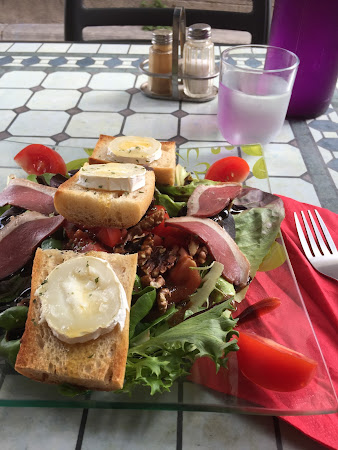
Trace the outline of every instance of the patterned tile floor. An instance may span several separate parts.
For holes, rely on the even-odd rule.
[[[138,71],[138,64],[148,55],[149,45],[41,43],[10,43],[0,42],[0,189],[5,186],[7,172],[21,173],[13,161],[13,156],[23,147],[25,142],[57,145],[61,154],[69,159],[83,157],[83,147],[94,147],[99,134],[123,135],[149,135],[161,140],[172,139],[181,147],[218,147],[226,144],[216,125],[217,99],[207,103],[198,104],[186,102],[153,100],[140,93],[140,86],[147,78]],[[323,448],[277,418],[241,416],[211,413],[183,412],[155,412],[65,409],[0,408],[2,449],[45,448],[47,440],[51,449],[131,448],[164,449],[215,449],[231,447],[235,449],[318,449]],[[306,122],[294,120],[287,121],[273,143],[266,146],[265,153],[272,191],[338,212],[338,117],[336,108],[330,107],[325,115]],[[242,63],[254,66],[259,65],[259,54],[256,59]],[[7,378],[9,392],[15,388],[15,381]],[[217,60],[224,47],[216,47]],[[252,179],[252,185],[260,183]]]

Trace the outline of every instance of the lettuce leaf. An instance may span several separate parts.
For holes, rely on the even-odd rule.
[[[130,310],[129,340],[134,336],[136,326],[151,310],[156,298],[156,289],[152,287],[149,287],[144,290],[145,291],[137,300]]]
[[[187,202],[192,193],[198,185],[202,184],[205,185],[214,185],[220,183],[213,181],[204,179],[202,180],[196,180],[194,179],[191,183],[181,186],[157,185],[158,190],[163,194],[169,195],[175,201],[182,201]]]
[[[223,276],[222,276],[220,277],[219,277],[211,294],[210,298],[213,304],[214,303],[218,303],[224,300],[234,296],[236,292],[234,286],[223,278]]]
[[[165,207],[170,217],[176,217],[184,206],[186,206],[186,202],[175,202],[169,195],[165,194],[162,194],[155,186],[155,199],[156,203]]]
[[[7,279],[0,281],[0,305],[11,302],[20,296],[21,293],[30,286],[31,280],[30,275],[17,274]]]
[[[6,205],[1,207],[0,208],[0,217],[9,209],[10,209],[11,206],[10,205]]]
[[[190,311],[194,313],[198,311],[206,302],[209,307],[209,297],[211,293],[214,289],[217,281],[221,275],[224,267],[220,262],[214,261],[211,268],[207,274],[203,277],[202,284],[197,290],[196,292],[189,296],[189,301],[187,305]]]
[[[181,186],[185,184],[185,180],[188,178],[189,180],[191,177],[191,173],[186,170],[182,165],[178,164],[176,165],[175,174],[175,185],[177,186]]]
[[[283,203],[281,199],[273,194],[265,193],[257,189],[251,188],[245,188],[243,192],[242,196],[235,201],[237,205],[242,205],[249,208],[234,216],[236,231],[236,243],[249,261],[251,266],[250,273],[252,279],[276,238],[280,230],[280,225],[285,215]]]
[[[68,171],[77,170],[81,168],[87,161],[88,163],[88,158],[82,158],[74,160],[66,164],[67,170]]]
[[[165,330],[162,328],[169,329],[168,320],[177,310],[174,305],[171,305],[165,313],[149,323],[143,323],[139,322],[135,328],[134,337],[130,341],[130,346],[135,346],[144,341],[150,338],[150,335],[156,336]],[[158,324],[161,324],[158,328]],[[164,323],[165,327],[162,327]]]
[[[75,397],[79,395],[83,395],[89,393],[90,391],[84,388],[66,383],[65,383],[58,385],[58,392],[62,395],[69,397]]]
[[[7,340],[6,335],[4,335],[0,337],[0,357],[4,357],[9,363],[13,368],[15,365],[16,360],[20,347],[20,339],[12,340]]]
[[[143,288],[142,287],[141,279],[140,279],[139,275],[136,274],[135,277],[133,290],[132,295],[140,295]]]
[[[24,327],[26,322],[28,311],[28,306],[19,305],[18,306],[14,306],[7,309],[0,313],[0,327],[7,331],[18,328]]]
[[[148,386],[152,394],[169,390],[175,380],[188,374],[195,359],[204,356],[208,356],[215,362],[217,370],[222,366],[226,365],[227,358],[225,357],[229,351],[234,351],[238,350],[236,339],[230,340],[233,335],[238,336],[238,332],[233,329],[237,321],[229,317],[228,310],[233,309],[230,301],[226,301],[200,314],[195,315],[176,326],[165,331],[159,335],[129,349],[126,370],[125,381],[123,391],[130,392],[137,385]]]
[[[55,174],[46,172],[38,176],[40,177],[44,179],[48,186],[50,185],[50,181],[53,176],[55,176]],[[33,174],[29,174],[27,177],[27,180],[32,181],[38,183],[37,176],[38,175]]]

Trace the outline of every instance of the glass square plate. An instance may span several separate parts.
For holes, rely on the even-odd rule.
[[[0,406],[6,406],[128,409],[205,411],[269,415],[301,415],[331,413],[337,411],[337,398],[320,348],[302,298],[281,236],[279,240],[280,258],[285,261],[278,267],[268,271],[258,273],[249,288],[247,298],[255,301],[269,297],[279,297],[282,305],[262,318],[242,327],[267,338],[272,338],[279,343],[305,355],[318,363],[315,375],[308,385],[294,392],[277,392],[264,389],[245,378],[238,369],[236,352],[229,356],[228,369],[222,369],[216,376],[212,366],[201,364],[195,366],[193,381],[187,379],[176,382],[169,393],[150,395],[148,390],[136,389],[131,396],[125,394],[109,392],[92,392],[72,398],[61,395],[57,387],[36,382],[19,375],[5,361],[0,359]],[[210,164],[222,157],[234,155],[240,156],[248,162],[251,172],[245,184],[271,193],[261,146],[231,147],[201,147],[179,148],[177,160],[197,177],[202,178]],[[0,191],[5,188],[7,175],[13,173],[18,176],[25,177],[25,173],[14,163],[13,156],[27,144],[21,142],[1,141]],[[88,157],[85,149],[59,145],[56,149],[67,162]],[[246,298],[238,307],[238,312],[248,305]]]

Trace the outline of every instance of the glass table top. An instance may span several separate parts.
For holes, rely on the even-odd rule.
[[[318,363],[315,374],[307,386],[293,392],[277,392],[263,388],[252,382],[240,372],[236,352],[230,353],[227,368],[223,368],[216,374],[209,362],[200,362],[194,365],[192,375],[175,383],[170,392],[151,396],[148,390],[141,388],[134,390],[132,396],[122,393],[92,391],[72,398],[61,394],[57,387],[32,381],[16,373],[8,363],[0,359],[0,406],[17,406],[125,409],[170,410],[225,412],[265,415],[300,415],[329,413],[337,411],[337,400],[327,368],[299,289],[283,241],[281,233],[277,239],[281,263],[270,270],[258,271],[248,290],[247,295],[243,301],[236,306],[238,313],[252,302],[269,297],[279,297],[281,306],[263,318],[238,327],[239,331],[254,332],[265,338],[270,338]],[[246,160],[250,167],[250,175],[244,184],[267,192],[271,192],[262,150],[260,146],[234,147],[180,147],[177,152],[177,162],[184,166],[197,178],[203,178],[208,166],[221,157],[236,155]],[[76,147],[55,147],[67,162],[73,161],[68,167],[74,168],[89,156],[90,150]],[[14,164],[13,157],[9,152],[3,165],[7,167],[8,173],[23,177],[25,173]],[[6,180],[1,178],[1,191],[5,186]]]

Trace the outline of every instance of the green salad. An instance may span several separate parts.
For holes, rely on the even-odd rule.
[[[216,370],[227,365],[227,353],[238,350],[236,325],[237,321],[232,316],[235,303],[243,299],[250,284],[262,262],[276,241],[284,215],[283,203],[277,196],[244,186],[240,196],[231,201],[222,218],[223,223],[229,216],[233,224],[235,242],[250,264],[250,277],[246,286],[239,288],[227,280],[223,274],[223,265],[213,258],[212,252],[208,252],[204,261],[191,268],[199,273],[201,282],[197,289],[186,297],[183,301],[168,303],[165,309],[157,313],[159,288],[155,283],[145,286],[141,273],[136,276],[130,312],[129,346],[123,391],[130,393],[137,386],[146,386],[152,394],[169,390],[175,381],[188,375],[195,360],[206,355],[215,362]],[[2,335],[0,342],[0,354],[14,366],[27,314],[31,262],[20,271],[0,281],[0,331]],[[153,203],[164,207],[170,218],[185,216],[188,199],[198,186],[211,186],[220,184],[212,181],[194,179],[178,164],[176,174],[176,186],[156,185]],[[59,230],[39,244],[43,248],[69,248],[69,241],[65,230]],[[83,392],[80,387],[65,385],[59,388],[64,395],[75,395]],[[7,215],[8,206],[0,209],[0,215]],[[52,177],[44,175],[45,184],[50,184]],[[29,177],[39,182],[38,177]],[[209,242],[204,242],[207,248]]]

